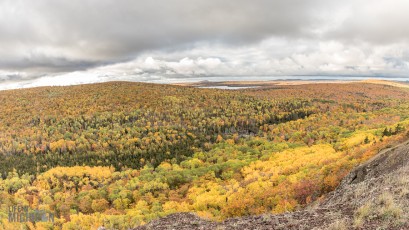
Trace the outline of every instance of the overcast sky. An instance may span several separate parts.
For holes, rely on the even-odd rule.
[[[147,1],[131,0],[0,0],[0,89],[48,85],[59,85],[121,80],[163,82],[185,81],[192,79],[207,79],[240,76],[247,80],[261,76],[286,76],[291,75],[409,77],[408,63],[409,59],[409,0],[346,0],[342,1],[322,0],[154,0]]]

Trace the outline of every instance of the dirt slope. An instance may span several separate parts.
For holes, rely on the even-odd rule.
[[[260,216],[253,216],[229,219],[220,223],[204,220],[190,213],[180,213],[171,215],[137,228],[141,230],[154,229],[409,229],[409,141],[381,152],[372,159],[356,168],[346,177],[335,191],[329,194],[323,202],[307,208],[301,211],[276,215],[265,214]]]

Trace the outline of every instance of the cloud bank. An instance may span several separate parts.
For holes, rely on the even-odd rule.
[[[259,76],[311,75],[408,77],[409,45],[409,28],[405,25],[409,18],[409,2],[405,0],[388,1],[350,0],[343,1],[313,0],[309,1],[299,0],[210,1],[202,0],[133,1],[85,0],[60,1],[46,0],[30,1],[26,0],[5,0],[0,2],[0,89],[50,85],[76,84],[119,80],[165,82],[228,76],[240,76],[247,79]]]

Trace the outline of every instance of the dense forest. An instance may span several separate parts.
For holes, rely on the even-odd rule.
[[[344,176],[355,166],[371,157],[379,151],[407,138],[409,121],[409,89],[379,84],[359,83],[317,84],[263,87],[256,89],[230,90],[205,89],[177,86],[122,82],[61,87],[44,87],[0,92],[0,229],[78,229],[79,225],[84,229],[95,228],[103,224],[108,228],[127,229],[171,213],[189,211],[214,220],[220,220],[231,217],[271,212],[278,213],[296,210],[322,198],[336,187]],[[8,207],[14,205],[27,205],[32,209],[46,210],[56,214],[55,224],[45,222],[17,224],[7,222]]]

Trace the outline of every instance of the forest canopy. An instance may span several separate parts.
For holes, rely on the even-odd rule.
[[[407,138],[409,121],[409,90],[386,85],[362,83],[317,84],[265,87],[257,89],[233,90],[203,89],[189,87],[122,82],[60,87],[44,87],[0,92],[0,217],[0,229],[20,229],[20,224],[7,222],[8,207],[12,205],[27,205],[32,209],[46,210],[56,214],[55,224],[43,222],[22,224],[29,229],[77,229],[80,225],[84,230],[102,225],[112,228],[127,229],[168,214],[189,211],[214,220],[222,220],[230,217],[266,213],[279,213],[296,210],[322,198],[336,187],[344,176],[356,165],[368,159],[382,149]]]

